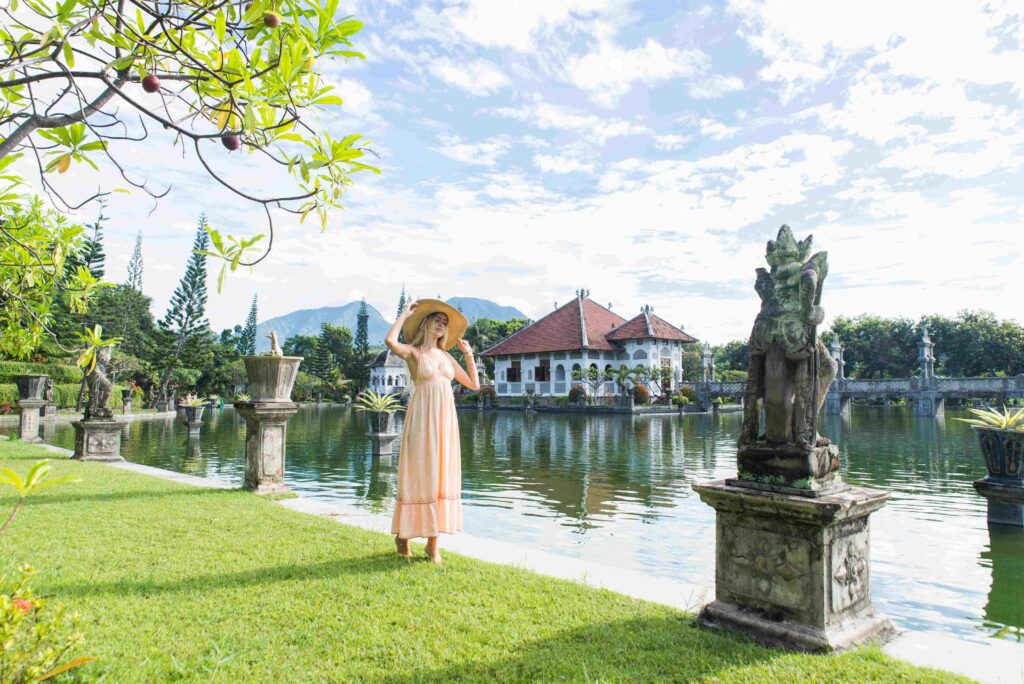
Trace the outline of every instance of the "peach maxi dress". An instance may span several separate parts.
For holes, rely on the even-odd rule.
[[[420,364],[409,358],[410,374],[414,381],[412,393],[407,407],[399,456],[397,501],[392,524],[392,533],[404,539],[436,536],[440,533],[454,533],[462,530],[461,501],[461,455],[457,417],[451,383],[454,377],[454,362],[446,352],[438,349],[420,355]]]

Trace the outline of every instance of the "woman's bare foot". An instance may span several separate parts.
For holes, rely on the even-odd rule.
[[[444,561],[439,552],[438,545],[438,537],[429,537],[425,547],[426,554],[431,561],[437,564],[442,564]]]
[[[409,540],[400,538],[396,535],[395,539],[397,551],[399,555],[403,556],[408,557],[412,555],[409,545]]]

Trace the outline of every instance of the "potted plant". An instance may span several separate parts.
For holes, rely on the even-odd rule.
[[[179,417],[184,424],[189,427],[197,427],[201,425],[206,399],[198,396],[189,396],[177,404],[178,413]]]
[[[1020,487],[1024,486],[1024,427],[1024,407],[1012,413],[1005,405],[1002,411],[990,407],[982,409],[969,409],[975,418],[955,419],[970,424],[976,433],[988,473],[988,480],[1000,484]]]
[[[391,417],[394,412],[404,410],[397,396],[390,394],[380,394],[371,390],[364,390],[354,401],[356,411],[369,413],[371,432],[378,434],[388,433],[391,426]]]

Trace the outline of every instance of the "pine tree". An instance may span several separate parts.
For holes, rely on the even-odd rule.
[[[126,285],[132,289],[141,292],[142,288],[143,260],[141,245],[142,245],[142,235],[140,230],[137,234],[134,249],[128,265],[128,275]]]
[[[238,353],[242,355],[255,355],[256,351],[257,319],[257,296],[254,295],[246,323],[239,337],[237,348]]]
[[[357,316],[357,326],[354,344],[354,348],[358,374],[353,376],[353,380],[355,380],[360,388],[365,387],[369,374],[369,370],[367,366],[369,350],[368,333],[368,320],[369,318],[368,309],[364,298],[361,303]]]
[[[396,315],[396,320],[401,314],[407,302],[406,295],[403,283],[402,287]],[[404,342],[404,335],[400,330],[399,335],[399,342]]]
[[[102,280],[105,272],[105,255],[102,244],[103,234],[102,222],[104,218],[101,214],[93,225],[93,232],[92,237],[84,239],[84,247],[82,255],[82,265],[88,268],[92,275],[96,278]]]
[[[333,359],[328,346],[322,338],[317,343],[315,352],[312,359],[310,360],[309,373],[319,380],[318,401],[322,400],[324,385],[332,381],[337,372],[334,366]]]
[[[206,256],[202,253],[208,248],[209,238],[206,229],[206,216],[201,214],[192,251],[185,274],[173,294],[166,315],[159,323],[162,333],[164,350],[167,354],[165,369],[160,382],[161,394],[166,397],[171,377],[187,345],[190,356],[204,356],[202,345],[203,338],[211,338],[208,322],[205,317],[205,308],[207,300],[206,279]]]

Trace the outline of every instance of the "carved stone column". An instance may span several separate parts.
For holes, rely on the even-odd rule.
[[[870,589],[869,515],[883,506],[889,494],[876,490],[853,488],[817,497],[753,490],[723,481],[693,485],[703,501],[716,509],[716,600],[703,608],[699,619],[703,625],[744,633],[764,643],[805,651],[834,651],[871,640],[887,641],[895,632],[888,620],[871,607]]]
[[[284,483],[284,473],[287,420],[298,411],[298,402],[267,401],[265,402],[236,402],[235,407],[246,422],[246,463],[244,488],[260,494],[271,494],[286,493],[290,491]]]
[[[370,433],[372,445],[372,454],[377,456],[384,455],[391,455],[393,452],[393,444],[400,435],[396,433]]]
[[[133,390],[129,389],[124,389],[126,390],[122,390],[122,415],[129,414],[132,412],[132,406]]]
[[[41,399],[19,399],[18,406],[20,415],[19,426],[19,436],[22,441],[30,443],[34,443],[42,441],[38,434],[40,422],[40,408],[45,406],[45,401]]]
[[[72,422],[75,432],[75,449],[72,458],[76,460],[118,462],[124,460],[120,453],[122,425],[111,418],[88,418],[83,420]]]

